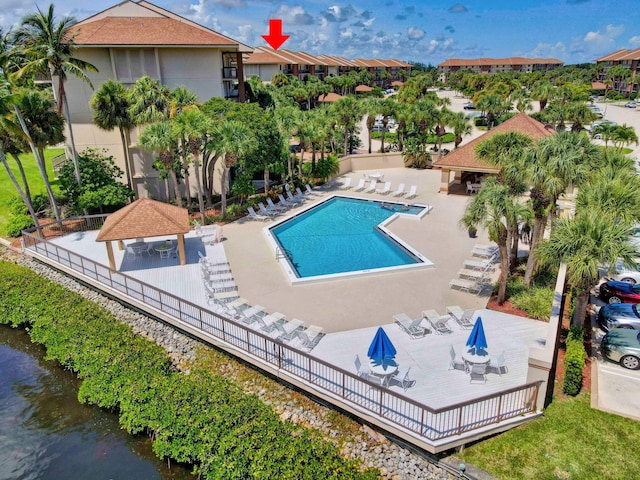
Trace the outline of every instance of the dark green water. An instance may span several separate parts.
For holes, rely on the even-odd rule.
[[[182,468],[172,465],[171,469],[153,454],[150,441],[145,437],[133,437],[120,429],[117,416],[97,408],[80,404],[77,400],[78,381],[73,374],[63,369],[55,362],[44,361],[44,349],[31,343],[27,333],[0,325],[0,479],[25,480],[39,479],[56,480],[145,479],[182,480],[195,478]]]

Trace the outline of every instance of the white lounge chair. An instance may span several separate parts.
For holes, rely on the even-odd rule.
[[[440,317],[436,320],[430,320],[434,331],[439,334],[450,334],[454,332],[449,328],[448,323],[451,317],[449,315],[445,315]]]
[[[393,316],[394,321],[413,339],[424,337],[425,335],[429,333],[428,329],[422,326],[422,317],[412,320],[409,316],[403,313],[401,313]]]
[[[466,181],[466,192],[469,194],[474,194],[478,192],[480,188],[480,184],[474,184],[470,181]]]
[[[404,195],[405,194],[404,187],[405,189],[405,184],[403,183],[401,183],[393,194],[393,196],[399,197]]]
[[[296,200],[286,200],[282,194],[278,194],[278,197],[280,201],[279,203],[282,205],[290,207],[298,206],[301,203]]]
[[[269,220],[269,216],[261,215],[257,214],[253,208],[254,207],[248,207],[247,211],[248,210],[250,218],[256,220],[260,220],[264,221]]]
[[[476,244],[472,249],[472,255],[483,258],[491,258],[495,256],[499,253],[498,246],[484,245]]]
[[[449,283],[450,288],[456,288],[470,293],[474,293],[478,294],[482,291],[483,285],[478,282],[460,279],[452,279]]]
[[[296,192],[295,197],[303,200],[309,197],[299,188],[301,187],[296,187]]]
[[[465,278],[477,281],[484,278],[490,270],[490,265],[483,270],[467,269],[462,269],[458,271],[458,275],[463,278]]]
[[[292,339],[296,336],[299,329],[304,327],[304,322],[301,320],[295,318],[287,322],[282,323],[278,322],[274,324],[275,329],[278,333],[278,339],[282,341],[288,341]]]
[[[416,185],[412,185],[410,188],[409,192],[407,193],[405,198],[414,198],[417,194],[417,187]]]
[[[273,211],[278,211],[283,212],[289,209],[288,208],[288,207],[284,205],[276,205],[269,196],[266,200],[267,202],[267,208]]]
[[[258,206],[261,214],[271,216],[276,216],[280,214],[280,212],[274,210],[270,210],[266,208],[262,202],[258,202]]]
[[[303,203],[303,198],[295,196],[290,192],[292,191],[287,191],[287,198],[289,202]]]
[[[488,267],[492,269],[494,260],[496,256],[495,255],[485,260],[472,260],[470,259],[464,260],[463,264],[465,268],[472,269],[483,270]]]
[[[311,195],[322,195],[323,192],[318,191],[314,191],[311,187],[310,184],[306,183],[305,188],[306,194]]]
[[[391,190],[391,182],[387,181],[382,189],[376,191],[376,193],[383,195],[389,194]]]
[[[297,331],[297,340],[294,345],[305,349],[310,352],[318,343],[324,335],[324,328],[312,325],[305,329]]]
[[[366,179],[362,178],[360,179],[359,179],[358,183],[354,190],[357,191],[363,191],[365,188],[365,180]]]
[[[349,189],[351,188],[352,182],[352,177],[347,177],[344,183],[339,184],[338,187],[340,189],[345,189],[343,190]]]
[[[370,183],[369,187],[365,190],[366,192],[371,193],[375,192],[377,183],[377,180],[375,179],[373,180],[371,180]]]
[[[458,306],[449,306],[445,309],[458,324],[461,328],[465,329],[469,329],[473,327],[471,320],[475,312],[474,310],[464,310]]]

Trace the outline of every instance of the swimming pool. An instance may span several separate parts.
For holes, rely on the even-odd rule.
[[[428,212],[429,207],[424,205],[408,205],[395,202],[366,200],[340,196],[335,196],[273,226],[264,230],[272,240],[277,253],[293,283],[328,279],[419,266],[431,266],[431,262],[391,233],[385,225],[400,217],[419,219]]]

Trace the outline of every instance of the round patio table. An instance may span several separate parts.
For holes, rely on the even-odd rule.
[[[463,360],[465,364],[465,368],[468,373],[471,365],[479,365],[488,364],[490,361],[490,357],[487,352],[483,350],[484,355],[479,355],[475,353],[475,349],[474,351],[467,350],[461,355]]]
[[[172,244],[167,243],[163,243],[159,245],[154,247],[155,248],[153,249],[159,253],[161,258],[170,258],[171,254],[174,252],[175,248]]]
[[[390,379],[398,370],[398,366],[394,361],[393,363],[389,362],[378,363],[372,360],[371,360],[369,365],[369,369],[372,374],[376,376],[381,378],[381,384],[384,386],[388,385]]]

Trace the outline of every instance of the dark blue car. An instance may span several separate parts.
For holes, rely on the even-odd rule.
[[[623,328],[640,330],[640,317],[637,304],[610,304],[602,307],[599,312],[598,317],[598,321],[600,328],[606,331],[616,328]]]

